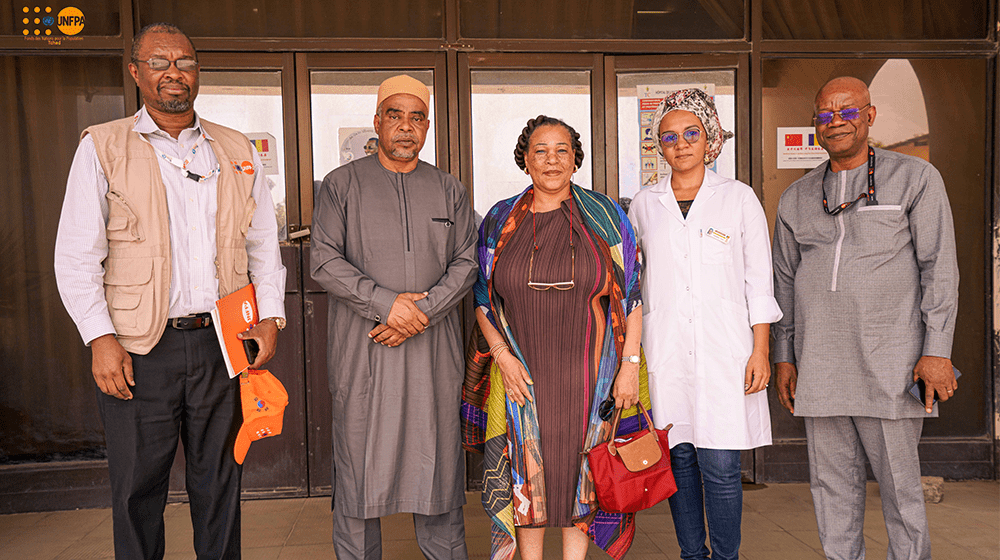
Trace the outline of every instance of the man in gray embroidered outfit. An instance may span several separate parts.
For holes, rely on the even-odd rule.
[[[349,163],[327,174],[317,194],[312,237],[311,274],[329,292],[329,379],[333,402],[333,543],[338,560],[381,558],[380,517],[399,512],[413,512],[418,545],[428,559],[467,559],[462,510],[464,503],[464,456],[460,443],[460,409],[464,367],[458,304],[474,282],[477,274],[473,213],[464,187],[453,177],[417,159],[428,129],[429,91],[422,83],[406,75],[387,79],[379,88],[374,127],[378,135],[377,153]]]
[[[805,420],[813,498],[822,545],[828,558],[838,560],[864,559],[865,460],[867,456],[878,481],[889,542],[889,560],[930,559],[930,542],[921,486],[917,449],[924,417],[937,417],[933,399],[947,400],[957,388],[950,357],[957,312],[958,274],[952,215],[942,178],[934,166],[917,158],[868,147],[868,131],[877,116],[866,85],[858,79],[845,77],[831,80],[816,94],[814,118],[817,138],[831,159],[792,184],[780,198],[773,245],[775,295],[785,317],[774,326],[777,391],[782,405]],[[926,383],[927,399],[923,406],[907,394],[908,385],[919,378]]]

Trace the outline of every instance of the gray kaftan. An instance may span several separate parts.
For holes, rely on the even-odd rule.
[[[393,173],[384,168],[375,155],[355,161],[329,172],[316,195],[312,230],[311,275],[329,292],[329,381],[332,395],[334,502],[344,516],[369,519],[403,511],[435,516],[464,505],[464,457],[460,442],[460,411],[464,366],[460,318],[456,308],[477,277],[475,219],[464,187],[453,177],[422,161],[412,173]],[[386,318],[398,292],[430,292],[416,304],[431,321],[427,330],[392,349],[372,342],[367,333]]]
[[[825,162],[786,189],[779,202],[773,248],[776,299],[784,315],[773,327],[775,339],[774,361],[797,364],[798,374],[795,404],[795,416],[862,416],[889,419],[928,417],[923,406],[905,392],[921,355],[950,358],[956,319],[959,281],[952,214],[941,175],[930,163],[913,157],[876,149],[875,184],[877,206],[862,200],[834,217],[824,213],[822,199],[825,190],[830,208],[855,199],[867,189],[867,165],[837,173],[829,172]]]

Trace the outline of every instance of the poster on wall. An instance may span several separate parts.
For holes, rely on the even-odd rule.
[[[340,147],[340,165],[377,153],[378,141],[374,128],[370,127],[342,127],[338,129],[338,144]]]
[[[669,165],[659,154],[657,150],[658,135],[653,126],[653,116],[662,99],[671,93],[682,89],[695,88],[701,89],[714,99],[715,93],[715,84],[711,83],[703,84],[643,85],[636,85],[639,111],[640,151],[640,188],[645,188],[657,183],[661,177],[670,173]],[[708,168],[715,171],[715,163]]]
[[[277,144],[274,136],[266,132],[258,133],[247,133],[246,136],[254,145],[258,153],[265,175],[276,175],[280,173],[277,164]]]
[[[811,127],[777,127],[777,169],[812,169],[829,158],[828,153],[819,145],[815,135],[815,129]]]

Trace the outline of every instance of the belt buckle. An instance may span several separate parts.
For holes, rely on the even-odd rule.
[[[170,323],[173,328],[181,330],[189,330],[207,327],[211,324],[211,320],[210,316],[189,315],[170,319]]]

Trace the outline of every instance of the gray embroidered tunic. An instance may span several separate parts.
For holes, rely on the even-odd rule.
[[[386,171],[375,155],[346,164],[328,174],[317,194],[312,230],[311,276],[328,291],[328,369],[332,396],[334,503],[348,517],[373,518],[403,511],[435,516],[464,505],[464,456],[460,440],[460,412],[464,365],[460,318],[456,307],[477,278],[475,219],[464,188],[455,178],[422,161],[410,174]],[[426,331],[391,349],[374,343],[367,336],[377,323],[384,323],[397,293],[427,291],[429,296],[415,303],[431,321]]]
[[[795,405],[796,416],[864,416],[890,419],[926,417],[923,407],[905,393],[917,362],[922,355],[950,357],[957,313],[958,277],[953,218],[941,174],[930,164],[910,156],[876,149],[875,186],[878,205],[868,205],[864,199],[835,216],[825,214],[822,198],[825,191],[830,208],[856,198],[867,189],[867,164],[834,174],[825,162],[791,185],[780,198],[773,242],[775,296],[785,316],[772,328],[776,339],[773,361],[797,364],[798,375]]]

